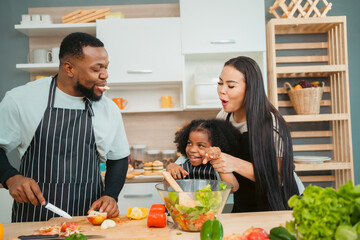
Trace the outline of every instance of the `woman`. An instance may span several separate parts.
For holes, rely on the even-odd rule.
[[[265,94],[261,70],[255,61],[247,57],[240,56],[226,62],[220,76],[217,89],[219,97],[224,108],[218,113],[217,118],[229,120],[242,133],[241,140],[241,152],[239,158],[218,151],[208,151],[203,163],[210,161],[216,171],[221,172],[233,172],[239,183],[239,190],[234,193],[234,203],[233,212],[240,212],[274,210],[282,210],[289,209],[287,202],[292,195],[299,194],[294,175],[293,153],[290,132],[284,119],[268,100]]]

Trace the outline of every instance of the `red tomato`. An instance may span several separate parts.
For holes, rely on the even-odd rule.
[[[256,228],[252,227],[244,232],[243,235],[245,237],[249,240],[264,240],[269,238],[268,234],[267,233],[264,229],[260,228]]]
[[[79,224],[77,223],[69,222],[65,222],[61,224],[61,232],[66,232],[68,228],[69,229],[74,230],[79,230],[80,228]]]

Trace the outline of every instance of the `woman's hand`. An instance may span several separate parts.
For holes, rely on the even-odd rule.
[[[210,161],[214,159],[218,159],[221,155],[222,153],[220,148],[218,147],[210,147],[205,149],[205,155],[203,160],[203,164],[205,164]]]
[[[167,171],[171,174],[174,179],[182,179],[182,178],[187,176],[189,173],[180,166],[178,164],[174,163],[171,163],[167,166],[166,171]]]
[[[235,171],[235,166],[236,162],[234,158],[230,155],[225,153],[221,153],[220,156],[211,160],[210,161],[210,162],[216,171],[220,173],[230,173]]]

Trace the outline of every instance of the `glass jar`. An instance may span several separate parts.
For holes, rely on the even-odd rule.
[[[162,161],[164,165],[164,169],[165,168],[171,163],[173,163],[177,160],[175,159],[176,157],[176,151],[174,150],[164,150],[160,153],[162,153]]]
[[[133,164],[134,169],[139,169],[143,168],[143,165],[146,159],[146,145],[133,145],[133,152],[131,157]]]
[[[161,161],[161,154],[160,150],[148,150],[147,153],[147,161],[150,162],[150,161],[152,162],[156,160]]]

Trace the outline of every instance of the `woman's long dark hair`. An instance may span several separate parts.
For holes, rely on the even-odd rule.
[[[244,102],[246,113],[246,119],[249,137],[250,153],[251,158],[254,168],[256,193],[258,197],[266,196],[267,198],[270,210],[282,210],[289,209],[287,202],[292,195],[298,194],[298,190],[293,173],[294,169],[292,141],[289,129],[286,122],[279,112],[269,101],[265,93],[262,74],[258,64],[252,59],[248,57],[240,56],[239,57],[231,59],[225,63],[225,66],[232,66],[242,73],[243,73],[246,81],[246,92]],[[280,182],[278,175],[278,165],[276,149],[282,152],[282,169]],[[274,139],[274,130],[278,131],[279,137]]]

